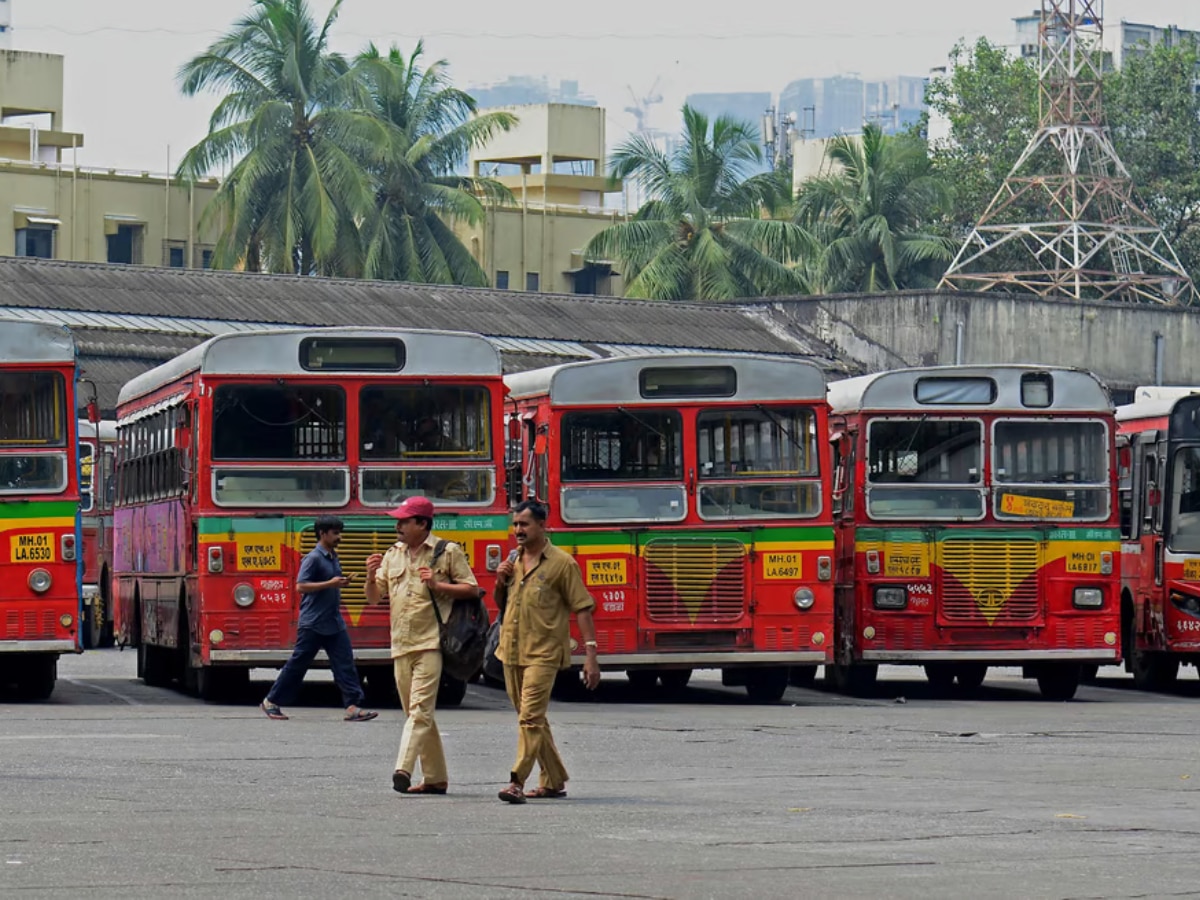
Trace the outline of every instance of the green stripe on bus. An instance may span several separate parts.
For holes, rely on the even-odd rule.
[[[1040,539],[1044,536],[1051,541],[1118,541],[1120,537],[1119,529],[1104,527],[1053,528],[1048,531],[1006,528],[984,529],[931,526],[937,531],[933,538],[938,541],[966,539]],[[917,543],[929,540],[926,531],[912,528],[858,527],[855,533],[856,542],[887,541],[902,543]]]
[[[48,501],[32,500],[28,501],[17,498],[6,498],[0,506],[0,519],[60,518],[65,517],[74,517],[78,508],[78,503],[74,501]]]
[[[768,526],[755,528],[751,530],[698,530],[694,528],[666,529],[656,529],[656,537],[736,540],[748,545],[754,542],[833,542],[834,534],[832,527],[822,526],[773,528]],[[628,545],[632,535],[626,531],[584,532],[565,530],[555,530],[550,532],[551,541],[560,547],[568,543],[574,546],[587,547],[618,545]]]
[[[246,517],[212,516],[199,517],[197,521],[199,535],[227,534],[231,531],[236,534],[275,533],[286,531],[302,531],[313,527],[316,516],[282,516],[275,517]],[[452,515],[437,515],[435,519],[433,530],[494,532],[510,530],[510,517],[506,515],[475,515],[463,513]],[[355,515],[339,516],[335,511],[327,514],[342,519],[345,531],[367,531],[394,530],[396,519],[383,514],[372,516]]]

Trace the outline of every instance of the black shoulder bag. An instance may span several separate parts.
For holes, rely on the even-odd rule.
[[[489,623],[487,611],[482,600],[482,589],[475,597],[455,599],[449,616],[444,621],[436,598],[430,588],[431,600],[438,623],[444,673],[460,681],[469,681],[475,677],[483,665]],[[434,568],[448,546],[447,540],[439,540],[435,546],[430,568]]]

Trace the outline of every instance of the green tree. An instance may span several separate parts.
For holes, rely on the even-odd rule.
[[[511,201],[511,194],[496,181],[456,174],[454,169],[465,161],[469,150],[482,144],[499,130],[509,130],[516,122],[516,116],[499,112],[477,115],[474,99],[449,85],[445,60],[421,69],[421,43],[407,59],[393,46],[385,56],[371,44],[355,63],[369,95],[369,111],[390,126],[388,143],[383,154],[372,153],[363,161],[374,186],[374,202],[362,226],[365,277],[416,282],[486,286],[487,275],[451,229],[455,220],[477,225],[486,216],[481,197],[497,202]]]
[[[225,91],[210,118],[209,134],[185,154],[178,171],[182,178],[199,178],[225,167],[229,169],[204,216],[216,217],[222,226],[213,261],[220,267],[280,272],[357,274],[361,255],[354,216],[372,205],[371,180],[359,161],[370,156],[372,148],[388,146],[388,127],[365,109],[362,81],[345,58],[328,50],[328,38],[343,0],[336,0],[322,24],[315,23],[304,0],[256,0],[249,14],[179,71],[182,92],[189,97],[207,89]]]
[[[943,218],[950,206],[950,192],[942,179],[933,173],[923,140],[909,135],[887,136],[877,124],[866,124],[861,136],[844,135],[833,138],[827,151],[832,173],[808,179],[801,187],[796,199],[796,223],[807,231],[820,248],[819,255],[810,258],[803,273],[810,289],[821,292],[868,292],[935,286],[952,258],[954,246],[947,237],[934,233],[929,226]]]
[[[763,159],[754,128],[724,116],[711,122],[702,113],[684,105],[682,138],[670,156],[640,135],[619,146],[609,167],[613,179],[636,179],[650,197],[630,220],[605,228],[590,241],[584,252],[591,261],[614,261],[625,280],[627,297],[668,300],[721,300],[786,293],[803,289],[796,272],[786,264],[808,249],[807,236],[792,223],[762,217],[788,199],[780,179],[770,173],[748,174]]]

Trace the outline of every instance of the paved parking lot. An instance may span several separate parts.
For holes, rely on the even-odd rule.
[[[462,707],[439,714],[452,772],[448,797],[400,797],[389,788],[401,721],[399,710],[384,710],[372,724],[343,724],[332,685],[321,675],[286,722],[270,722],[254,708],[272,673],[263,671],[243,705],[211,705],[136,681],[132,652],[100,651],[62,661],[59,687],[49,704],[17,704],[0,697],[0,896],[63,897],[601,897],[652,898],[948,896],[1118,897],[1200,894],[1195,848],[1200,832],[1200,684],[1192,668],[1172,695],[1139,694],[1113,669],[1071,703],[1048,703],[1013,670],[994,671],[977,699],[934,699],[915,670],[885,669],[878,695],[863,700],[792,687],[779,705],[757,706],[702,672],[678,702],[636,695],[621,675],[609,675],[594,701],[554,705],[555,734],[571,772],[570,799],[512,807],[498,802],[515,746],[515,720],[501,691],[472,685]]]

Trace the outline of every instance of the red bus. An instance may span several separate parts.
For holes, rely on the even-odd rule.
[[[694,668],[720,668],[725,684],[744,685],[751,698],[777,701],[787,687],[790,666],[820,665],[830,659],[833,600],[833,536],[830,507],[825,378],[819,367],[801,360],[751,355],[682,354],[587,361],[507,376],[512,497],[532,496],[549,502],[552,540],[577,558],[596,603],[595,622],[601,667],[625,671],[636,686],[682,689]]]
[[[1118,514],[1113,501],[1116,487],[1115,424],[1107,389],[1089,372],[1062,368],[1023,366],[957,366],[899,370],[832,383],[830,393],[838,467],[838,583],[836,663],[827,673],[837,687],[859,692],[873,685],[879,663],[921,665],[936,690],[978,688],[991,665],[1021,666],[1049,699],[1069,699],[1076,693],[1083,667],[1119,660]]]
[[[58,656],[80,650],[78,621],[80,613],[79,526],[79,487],[75,414],[77,367],[75,342],[67,328],[36,323],[5,321],[0,328],[0,683],[15,683],[21,698],[48,699],[56,684]]]
[[[77,423],[79,439],[80,499],[83,579],[80,629],[84,648],[109,647],[113,642],[111,584],[113,541],[113,508],[115,500],[115,464],[116,424],[112,421],[93,422],[80,418]]]
[[[1117,408],[1122,458],[1120,486],[1122,545],[1122,638],[1126,665],[1139,689],[1164,690],[1175,681],[1181,664],[1200,664],[1200,388],[1143,387],[1136,390],[1134,403]]]
[[[116,627],[121,640],[138,647],[138,674],[152,685],[176,680],[207,699],[236,690],[246,682],[251,667],[279,667],[288,659],[295,636],[300,601],[294,585],[300,559],[315,546],[314,517],[335,514],[346,523],[339,551],[346,572],[364,574],[366,556],[385,550],[398,539],[388,512],[408,496],[427,495],[437,506],[436,534],[462,543],[485,588],[509,540],[509,518],[501,488],[503,383],[497,350],[479,335],[407,329],[329,328],[223,334],[132,380],[120,393],[118,412],[118,495],[115,522]],[[345,619],[368,687],[382,696],[393,692],[388,607],[367,604],[361,576],[342,592]]]

